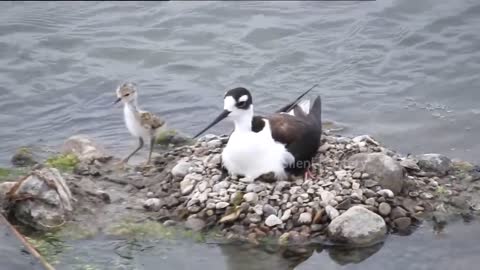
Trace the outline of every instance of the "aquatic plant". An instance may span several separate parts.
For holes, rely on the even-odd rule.
[[[44,163],[48,166],[53,167],[65,172],[72,172],[75,167],[79,162],[79,160],[77,156],[73,154],[61,154],[63,155],[59,155],[48,158],[46,162]]]
[[[161,145],[165,145],[169,144],[174,136],[177,135],[177,131],[172,129],[167,129],[159,132],[157,135],[156,143]]]
[[[213,236],[216,234],[213,231],[208,234],[203,233],[185,229],[177,227],[168,227],[158,222],[152,221],[147,221],[139,223],[135,222],[126,221],[121,223],[114,225],[107,229],[107,234],[118,236],[126,237],[132,239],[142,239],[149,238],[170,240],[181,239],[190,239],[196,242],[205,242],[208,236]]]
[[[9,181],[15,181],[21,176],[25,175],[26,173],[26,169],[22,168],[0,168],[0,182]]]
[[[65,244],[58,236],[56,233],[45,233],[45,234],[27,237],[25,237],[28,242],[40,253],[42,257],[44,257],[47,262],[53,265],[59,264],[58,255],[70,247]]]

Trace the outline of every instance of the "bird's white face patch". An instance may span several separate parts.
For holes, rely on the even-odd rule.
[[[231,96],[226,96],[224,100],[224,110],[230,111],[231,112],[235,110],[236,109],[235,105],[236,103],[235,99]]]
[[[246,95],[244,95],[240,97],[238,101],[240,102],[244,102],[248,100],[248,96]]]

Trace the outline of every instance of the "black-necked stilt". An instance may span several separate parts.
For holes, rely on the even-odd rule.
[[[308,173],[313,158],[316,154],[319,146],[322,131],[321,118],[321,100],[318,95],[311,106],[309,100],[299,101],[311,88],[295,101],[281,109],[276,113],[268,117],[254,116],[252,97],[250,92],[246,88],[239,87],[227,91],[224,97],[224,110],[213,122],[195,136],[194,139],[225,118],[230,119],[234,122],[235,128],[229,139],[227,144],[222,153],[222,163],[231,175],[242,175],[251,181],[264,174],[273,172],[277,179],[286,179],[287,172],[297,175],[303,172]]]
[[[129,82],[125,82],[116,89],[117,99],[114,103],[115,104],[121,101],[124,103],[124,118],[127,127],[132,136],[138,138],[139,142],[138,147],[130,154],[121,161],[126,163],[130,158],[144,146],[144,140],[149,140],[150,144],[150,149],[148,157],[147,164],[150,163],[154,144],[157,131],[165,126],[165,122],[157,116],[147,111],[139,110],[137,101],[138,93],[136,84]]]

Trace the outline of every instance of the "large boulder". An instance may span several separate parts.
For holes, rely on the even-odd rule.
[[[65,181],[56,168],[44,168],[42,169],[33,171],[26,177],[16,183],[7,193],[8,198],[11,203],[13,213],[16,219],[22,223],[38,230],[49,230],[57,228],[65,223],[73,210],[72,205],[73,197]]]
[[[0,214],[8,205],[8,199],[7,195],[10,190],[18,183],[16,182],[3,182],[1,183],[0,184]]]
[[[37,163],[34,157],[33,151],[29,148],[25,147],[22,147],[18,149],[17,150],[13,156],[12,155],[11,161],[14,166],[19,167],[33,166],[33,165],[37,164]]]
[[[387,227],[384,219],[380,216],[362,206],[354,206],[333,220],[327,228],[330,238],[334,241],[352,246],[360,247],[363,246],[371,246],[384,240],[387,231]]]
[[[453,164],[451,160],[447,157],[443,155],[439,154],[423,154],[421,155],[415,156],[418,161],[418,163],[417,163],[421,170],[435,174],[441,176],[447,175],[449,171],[453,169]]]
[[[105,149],[96,143],[93,139],[86,135],[74,135],[65,141],[62,147],[62,154],[73,154],[78,157],[79,161],[88,163],[97,160],[104,162],[112,158],[112,156],[108,154]]]
[[[384,188],[390,190],[396,194],[400,193],[403,187],[405,179],[403,167],[395,160],[389,156],[381,153],[360,153],[352,156],[347,160],[347,164],[354,167],[358,171],[366,172]]]

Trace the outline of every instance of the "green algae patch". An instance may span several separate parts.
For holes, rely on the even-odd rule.
[[[46,162],[45,163],[46,165],[57,169],[64,172],[72,172],[75,167],[79,162],[79,160],[77,156],[73,154],[61,154],[63,155],[59,155],[48,158]]]
[[[474,169],[475,166],[472,164],[466,161],[454,161],[453,163],[453,167],[457,170],[461,172],[468,172]]]
[[[166,129],[168,130],[163,130],[158,133],[156,139],[156,143],[159,144],[164,145],[169,144],[172,139],[176,134],[177,136],[177,131],[172,129]]]
[[[63,226],[61,230],[57,231],[56,234],[59,238],[67,240],[81,240],[94,238],[97,235],[98,231],[94,229],[86,228],[85,226],[81,226],[76,224],[68,224],[64,226]]]
[[[442,186],[438,186],[436,190],[435,191],[439,196],[446,195],[448,194],[448,190],[444,187]]]
[[[159,131],[156,135],[156,144],[166,146],[173,144],[174,145],[184,145],[191,144],[195,141],[190,138],[181,134],[175,130],[173,129],[166,129]]]
[[[179,227],[170,226],[168,227],[158,222],[152,221],[147,221],[139,223],[132,222],[126,221],[126,222],[114,225],[107,229],[106,231],[108,235],[123,237],[131,239],[145,239],[145,238],[161,240],[191,239],[196,242],[205,242],[209,236],[213,236],[215,232],[211,232],[207,234],[186,229]]]
[[[27,169],[23,168],[0,168],[0,182],[11,181],[16,181],[22,176],[23,176],[27,174]]]
[[[174,237],[175,231],[173,228],[163,226],[161,223],[156,222],[152,221],[148,221],[140,223],[136,223],[127,221],[126,222],[114,225],[107,229],[107,233],[111,235],[124,237],[131,238],[148,238],[152,237],[162,239],[169,239]]]
[[[34,236],[25,237],[28,242],[39,252],[42,257],[44,257],[47,262],[53,265],[59,264],[58,255],[71,247],[67,246],[64,241],[60,239],[56,233],[44,233],[46,234]]]

